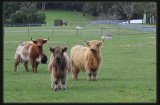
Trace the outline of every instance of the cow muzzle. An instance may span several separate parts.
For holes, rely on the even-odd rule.
[[[56,56],[55,58],[56,60],[60,60],[61,58],[61,56]]]
[[[95,47],[91,47],[90,50],[92,51],[96,51]]]
[[[42,46],[40,45],[38,45],[38,48],[42,48]]]

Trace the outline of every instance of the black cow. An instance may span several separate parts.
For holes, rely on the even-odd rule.
[[[46,64],[47,62],[47,57],[44,53],[41,61],[42,64]]]

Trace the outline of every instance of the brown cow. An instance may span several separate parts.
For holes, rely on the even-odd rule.
[[[17,67],[19,63],[19,62],[24,63],[25,68],[27,72],[29,72],[28,67],[28,63],[30,60],[32,67],[32,72],[36,72],[37,72],[37,68],[39,63],[39,61],[40,63],[43,56],[43,44],[47,42],[47,39],[40,39],[32,40],[32,37],[31,39],[32,41],[25,42],[21,42],[19,46],[17,48],[15,56],[15,62],[14,71],[17,72]],[[34,70],[35,68],[35,71]]]
[[[49,49],[52,53],[52,55],[50,57],[50,61],[48,66],[48,70],[51,76],[51,87],[56,91],[57,89],[61,89],[61,85],[62,85],[62,89],[65,90],[66,90],[66,81],[68,73],[71,71],[71,62],[66,53],[65,52],[67,51],[67,47],[63,47],[58,46],[54,47],[50,47]]]
[[[94,40],[90,41],[86,41],[84,37],[85,43],[88,47],[86,47],[79,45],[75,45],[75,46],[71,48],[71,52],[70,55],[71,53],[72,69],[72,78],[73,80],[78,79],[78,75],[80,71],[85,71],[88,75],[88,81],[91,81],[91,76],[93,73],[93,81],[94,81],[98,80],[96,79],[96,75],[100,66],[102,62],[102,58],[101,54],[100,47],[103,43],[104,39],[101,41]]]

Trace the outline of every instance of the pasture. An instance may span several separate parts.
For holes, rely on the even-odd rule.
[[[49,59],[51,53],[48,48],[51,46],[67,46],[68,48],[67,53],[70,59],[70,50],[75,44],[85,45],[84,41],[81,35],[84,35],[87,40],[102,40],[100,30],[101,27],[114,27],[111,25],[100,25],[96,26],[86,26],[84,32],[83,30],[79,31],[81,32],[78,36],[75,27],[77,26],[58,26],[60,27],[53,26],[49,26],[29,27],[30,33],[28,37],[28,27],[4,27],[5,32],[4,35],[4,51],[3,90],[3,102],[6,103],[78,103],[119,103],[156,103],[156,34],[149,33],[137,34],[113,35],[113,39],[105,39],[101,50],[103,61],[97,76],[98,81],[95,82],[91,81],[87,81],[87,74],[84,72],[80,72],[78,80],[72,80],[72,73],[69,74],[67,79],[66,86],[67,90],[64,91],[62,90],[54,92],[51,88],[51,84],[50,75],[48,71],[48,67]],[[20,42],[25,41],[29,41],[32,35],[33,39],[39,38],[43,38],[47,39],[49,36],[49,41],[43,45],[43,49],[48,58],[47,64],[39,64],[38,69],[38,73],[32,73],[30,62],[28,66],[30,71],[31,72],[26,72],[24,65],[20,63],[18,67],[18,72],[14,72],[14,61],[15,53],[16,49]],[[52,29],[56,30],[55,31],[52,37]]]

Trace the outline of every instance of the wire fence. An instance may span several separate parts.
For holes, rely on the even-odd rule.
[[[54,26],[54,24],[29,24],[11,25],[4,25],[4,36],[7,35],[14,35],[15,32],[17,36],[18,35],[21,35],[19,36],[25,35],[25,37],[28,36],[33,36],[44,35],[48,36],[63,35],[100,35],[98,36],[107,35],[118,35],[131,34],[156,33],[156,26],[147,26],[132,24],[124,24],[123,25],[122,20],[108,21],[110,20],[96,20],[98,21],[90,22],[69,22],[66,27],[65,25],[62,26]],[[101,24],[106,24],[114,25],[113,27],[111,26],[106,27],[96,26]],[[82,26],[85,28],[81,29],[77,29],[76,27],[78,26]],[[105,25],[101,25],[103,26]],[[15,28],[12,28],[13,27]]]

